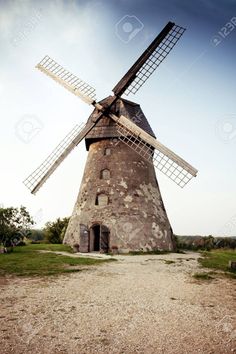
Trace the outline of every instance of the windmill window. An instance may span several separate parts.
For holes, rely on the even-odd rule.
[[[108,196],[104,193],[100,193],[102,194],[98,194],[96,197],[95,205],[104,206],[108,205]]]
[[[107,180],[110,179],[110,170],[106,169],[105,169],[101,171],[100,174],[100,178],[103,179]]]
[[[105,148],[104,153],[105,156],[111,155],[111,149],[109,148]]]

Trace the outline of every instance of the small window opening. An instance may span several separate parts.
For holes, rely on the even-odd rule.
[[[105,169],[101,171],[100,174],[100,178],[103,179],[107,180],[110,179],[110,170],[106,169]]]
[[[104,153],[105,156],[111,155],[111,149],[109,148],[105,148]]]
[[[102,194],[98,194],[96,197],[95,205],[104,206],[108,205],[108,196],[104,193],[100,193]]]

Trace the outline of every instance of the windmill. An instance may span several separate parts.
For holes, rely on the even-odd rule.
[[[87,103],[95,107],[86,124],[75,126],[48,157],[24,182],[34,195],[66,157],[84,138],[88,155],[79,193],[64,239],[64,243],[79,246],[80,252],[90,252],[95,251],[106,252],[110,251],[117,252],[136,250],[173,250],[175,246],[172,231],[162,199],[155,173],[154,166],[181,187],[185,186],[191,179],[197,175],[197,170],[184,160],[158,141],[139,105],[123,98],[123,95],[135,94],[168,55],[183,34],[185,29],[170,21],[112,90],[114,95],[108,97],[99,102],[95,101],[95,90],[89,85],[65,69],[47,55],[36,67],[40,70]]]

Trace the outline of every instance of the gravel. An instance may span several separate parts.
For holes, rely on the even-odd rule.
[[[0,296],[1,300],[0,323],[0,354],[17,353],[35,353],[93,354],[97,353],[108,354],[136,353],[151,354],[157,353],[178,354],[204,353],[208,354],[236,353],[236,310],[235,301],[236,289],[235,280],[217,276],[212,280],[196,280],[191,276],[196,272],[206,271],[199,267],[197,260],[199,254],[190,252],[186,254],[166,254],[162,255],[114,256],[119,261],[86,268],[80,272],[58,277],[36,278],[21,278],[12,277],[0,278]]]

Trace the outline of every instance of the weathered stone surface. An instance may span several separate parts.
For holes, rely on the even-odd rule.
[[[96,142],[90,143],[86,165],[78,197],[65,235],[64,242],[71,245],[78,244],[81,246],[80,251],[85,252],[91,250],[91,240],[86,244],[86,237],[91,237],[91,227],[94,225],[105,225],[109,230],[109,250],[115,250],[119,252],[127,252],[131,250],[151,250],[155,249],[164,250],[173,250],[173,234],[163,203],[156,178],[154,167],[122,142],[120,141],[114,143],[114,139],[104,139]],[[101,170],[110,170],[110,179],[101,179]],[[96,204],[99,193],[103,194],[103,200],[100,206]],[[110,155],[104,155],[105,148],[110,148]],[[104,196],[107,196],[108,204],[106,205],[106,199]],[[81,230],[85,230],[85,234]]]

